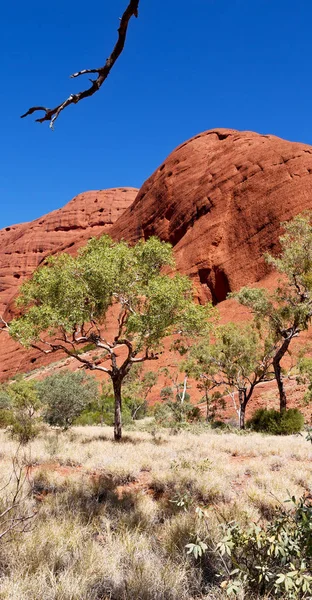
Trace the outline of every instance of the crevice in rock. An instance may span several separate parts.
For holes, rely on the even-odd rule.
[[[76,230],[83,230],[87,228],[80,225],[71,225],[65,226],[65,225],[63,226],[59,226],[55,228],[54,232],[62,231],[66,232]]]
[[[199,279],[201,284],[205,285],[209,288],[211,295],[212,299],[212,303],[215,305],[225,300],[227,296],[231,291],[231,290],[227,275],[225,273],[221,268],[217,266],[213,266],[212,269],[208,268],[202,268],[198,270]]]
[[[218,131],[213,132],[215,133],[220,141],[224,140],[230,136],[232,134],[226,133],[228,134],[218,132]]]

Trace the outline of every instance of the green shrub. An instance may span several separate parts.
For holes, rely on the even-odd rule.
[[[273,409],[268,410],[266,409],[258,409],[254,414],[247,424],[248,427],[257,432],[262,432],[274,435],[288,435],[298,433],[303,429],[304,423],[304,418],[301,412],[297,409],[290,409],[286,411],[280,412]]]
[[[218,420],[213,420],[211,423],[211,428],[214,429],[227,429],[228,426],[227,425],[224,421]]]
[[[13,438],[17,439],[20,444],[25,445],[38,434],[40,427],[40,419],[39,415],[40,403],[37,392],[35,382],[20,379],[8,385],[2,386],[0,392],[0,426],[7,428]]]
[[[181,402],[177,401],[174,402],[170,400],[164,403],[155,404],[154,413],[155,420],[158,425],[165,427],[171,427],[177,424],[200,421],[201,419],[201,413],[199,407],[195,406],[188,401]]]
[[[86,408],[99,397],[98,385],[95,379],[91,376],[81,371],[76,372],[65,371],[51,375],[37,384],[38,394],[41,401],[44,406],[43,417],[48,424],[68,429],[82,412]]]
[[[76,419],[75,418],[74,425],[86,426],[89,425],[98,425],[103,423],[104,421],[102,412],[98,410],[94,409],[95,410],[86,408]]]
[[[241,589],[248,589],[259,596],[274,594],[274,597],[292,600],[306,598],[311,598],[312,586],[312,507],[308,498],[302,498],[297,501],[293,496],[292,500],[294,507],[292,511],[287,511],[283,508],[278,508],[271,522],[267,525],[262,527],[257,524],[252,524],[247,530],[234,521],[223,526],[224,536],[217,547],[223,558],[223,564],[220,575],[224,577],[224,581],[221,585],[226,589],[228,595],[237,595]]]

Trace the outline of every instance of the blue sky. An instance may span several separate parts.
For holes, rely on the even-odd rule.
[[[52,133],[46,123],[37,125],[32,117],[22,120],[18,116],[35,104],[53,106],[88,83],[82,79],[73,81],[67,77],[78,70],[103,64],[115,41],[118,21],[128,0],[56,0],[52,3],[43,3],[38,0],[16,0],[1,7],[0,48],[2,58],[0,106],[0,191],[1,197],[0,228],[19,222],[31,220],[61,206],[82,191],[120,186],[139,186],[177,145],[197,133],[215,127],[227,127],[273,134],[292,140],[312,143],[311,91],[311,40],[312,4],[309,0],[150,0],[141,0],[140,19],[131,21],[125,50],[99,93],[62,113]]]

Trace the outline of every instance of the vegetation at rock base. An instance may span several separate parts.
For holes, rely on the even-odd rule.
[[[266,254],[266,261],[282,276],[279,286],[273,294],[262,288],[243,287],[239,292],[232,295],[242,304],[250,308],[259,323],[266,323],[269,332],[272,339],[273,366],[279,393],[281,412],[287,408],[287,403],[283,380],[281,362],[288,350],[293,339],[298,337],[302,331],[307,329],[311,321],[312,315],[312,236],[311,213],[304,213],[299,215],[284,225],[285,233],[280,238],[281,252],[278,258]]]
[[[6,427],[12,437],[18,440],[20,444],[25,445],[38,434],[40,425],[40,415],[39,413],[41,406],[40,400],[37,393],[36,382],[19,379],[11,384],[1,386],[0,393],[0,400],[1,404],[0,415],[0,422],[2,427]]]
[[[76,258],[64,254],[47,259],[47,265],[36,270],[31,279],[22,285],[18,303],[24,310],[24,314],[11,322],[8,328],[10,334],[23,345],[39,349],[45,353],[52,353],[60,350],[79,361],[86,369],[97,370],[108,375],[113,383],[115,415],[114,422],[115,439],[120,441],[122,433],[122,386],[133,365],[158,358],[163,338],[174,333],[187,336],[198,334],[203,335],[209,330],[209,318],[213,312],[211,305],[201,306],[194,304],[192,285],[187,277],[177,274],[165,275],[162,270],[165,266],[168,270],[174,264],[171,246],[153,237],[146,242],[140,242],[131,248],[124,242],[113,242],[107,235],[98,239],[92,238],[85,248],[80,249]],[[80,354],[79,347],[92,343],[105,354],[101,360]],[[110,340],[105,333],[105,324],[108,314],[115,320],[115,330]],[[119,355],[121,348],[124,353],[120,362]]]
[[[238,405],[237,409],[239,420],[239,426],[243,429],[245,425],[245,415],[247,404],[251,399],[256,386],[265,381],[270,381],[272,377],[272,357],[271,344],[269,339],[262,340],[261,335],[256,327],[252,325],[238,325],[231,323],[226,325],[220,325],[214,332],[215,339],[212,343],[207,338],[194,344],[190,351],[188,359],[184,364],[184,369],[198,381],[205,394],[207,408],[207,412],[212,409],[208,405],[213,401],[220,400],[219,398],[209,399],[209,392],[222,386],[226,394],[232,394],[235,403],[235,393],[238,397]]]
[[[295,409],[290,409],[280,412],[273,409],[259,409],[253,413],[252,418],[248,421],[247,426],[253,430],[258,432],[269,433],[273,435],[288,435],[298,433],[304,428],[304,418],[302,414],[298,409],[294,408]]]

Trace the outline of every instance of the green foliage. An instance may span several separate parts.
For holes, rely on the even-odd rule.
[[[114,413],[114,395],[110,395],[102,398],[102,409],[103,421],[106,425],[113,426],[115,418]],[[132,420],[131,409],[127,404],[127,400],[124,398],[122,408],[123,418],[123,422],[125,426],[131,423],[133,419]]]
[[[209,339],[204,339],[193,345],[184,364],[184,370],[198,381],[198,386],[204,393],[203,399],[206,399],[208,417],[213,418],[218,406],[223,404],[223,398],[221,394],[214,395],[209,392],[219,386],[225,387],[228,392],[238,391],[239,395],[240,411],[244,408],[251,397],[255,386],[262,381],[270,377],[270,368],[271,362],[270,345],[267,339],[263,340],[260,332],[254,324],[238,324],[230,323],[218,327],[215,331],[215,340],[212,344]]]
[[[187,277],[176,274],[163,274],[162,267],[170,268],[174,264],[171,246],[153,237],[132,247],[123,242],[115,242],[106,235],[98,239],[94,238],[74,257],[65,254],[49,258],[45,266],[36,270],[31,280],[23,284],[18,302],[24,309],[24,315],[10,323],[9,330],[12,337],[27,347],[35,346],[46,352],[54,352],[60,350],[80,361],[89,369],[96,369],[106,372],[114,382],[115,414],[115,439],[122,439],[121,406],[121,386],[136,362],[156,359],[166,336],[176,333],[185,338],[196,335],[204,335],[210,326],[208,320],[214,312],[211,305],[201,306],[193,304],[193,289],[191,281]],[[138,399],[148,383],[141,381],[141,391],[133,388],[139,384],[130,384],[128,403],[132,403],[131,411],[133,416],[142,410],[138,404]],[[115,317],[115,326],[110,340],[104,333],[105,321],[110,308],[110,316]],[[90,348],[89,344],[93,344],[102,351],[101,357],[95,355],[84,357],[78,348]],[[126,357],[123,362],[118,361],[119,353],[115,350],[122,345],[126,350]],[[101,358],[108,358],[110,364],[101,365]]]
[[[207,550],[208,548],[207,544],[204,541],[197,539],[195,543],[190,543],[186,545],[187,550],[187,554],[192,554],[196,560],[202,557]]]
[[[232,294],[241,304],[251,309],[255,317],[258,326],[267,328],[268,338],[272,346],[273,364],[280,397],[280,411],[284,410],[286,406],[286,395],[284,390],[281,363],[293,339],[299,335],[301,331],[306,330],[311,322],[312,314],[312,236],[311,213],[304,213],[295,217],[292,221],[284,224],[285,234],[280,238],[281,252],[278,258],[269,255],[265,255],[266,262],[276,269],[283,277],[273,295],[264,289],[259,289],[247,287],[243,287],[238,293]]]
[[[199,407],[193,405],[186,399],[182,404],[179,400],[173,401],[169,400],[164,403],[157,403],[154,408],[154,415],[157,425],[164,427],[173,427],[177,425],[181,425],[184,423],[192,422],[201,420],[201,415]]]
[[[141,365],[135,365],[134,370],[129,373],[130,377],[125,378],[125,382],[122,405],[123,417],[123,424],[128,425],[135,419],[142,419],[146,414],[146,410],[147,406],[145,398],[137,396],[136,392],[143,394],[147,392],[156,380],[157,376],[149,372],[142,374]],[[90,404],[75,421],[75,424],[84,425],[91,424],[104,423],[112,427],[115,417],[114,413],[115,407],[113,389],[111,382],[104,382],[102,385],[102,391],[99,399]],[[142,376],[142,380],[136,380],[135,376]]]
[[[1,407],[0,416],[1,426],[7,427],[12,437],[18,440],[20,444],[25,445],[38,434],[40,423],[39,411],[41,406],[34,381],[28,381],[21,379],[10,384],[1,387],[0,396]]]
[[[310,501],[306,498],[302,498],[298,501],[292,497],[294,507],[292,511],[286,511],[283,507],[276,510],[274,517],[268,525],[264,526],[253,524],[247,530],[234,521],[223,526],[224,535],[217,548],[223,558],[223,566],[221,574],[224,578],[223,586],[227,591],[228,595],[237,594],[242,588],[247,589],[261,596],[272,594],[276,597],[291,600],[311,597],[312,587],[312,507]]]
[[[147,397],[157,382],[158,377],[157,373],[150,371],[144,372],[142,363],[138,363],[133,365],[131,369],[124,379],[123,386],[123,405],[129,409],[133,420],[140,419],[146,416],[147,408]]]
[[[262,432],[274,435],[289,435],[298,433],[303,429],[304,423],[304,418],[301,412],[297,408],[284,411],[282,413],[273,409],[268,410],[266,409],[258,409],[254,414],[247,424],[250,428],[257,432]]]
[[[303,357],[299,360],[298,365],[299,375],[297,379],[299,383],[307,383],[307,390],[304,396],[304,402],[309,403],[312,399],[312,359],[308,357]]]
[[[268,319],[271,331],[279,339],[283,332],[293,326],[300,331],[307,328],[312,315],[311,305],[312,293],[312,237],[311,214],[305,213],[297,216],[292,220],[284,224],[285,234],[280,237],[281,251],[280,257],[276,258],[268,254],[265,255],[266,261],[285,277],[272,296],[267,290],[245,287],[233,295],[244,305],[250,307],[254,313],[260,319]]]
[[[87,406],[95,400],[99,395],[98,386],[94,378],[81,371],[75,372],[64,371],[52,375],[37,384],[38,394],[41,401],[44,406],[43,415],[44,420],[51,425],[60,427],[64,429],[68,429]]]
[[[177,326],[185,333],[203,328],[204,317],[211,312],[211,307],[197,307],[191,303],[192,287],[189,279],[177,274],[172,277],[160,274],[161,267],[173,265],[171,246],[152,237],[145,243],[141,242],[134,247],[130,247],[124,242],[115,243],[107,235],[98,239],[92,238],[85,248],[81,249],[76,258],[65,254],[49,258],[47,265],[36,270],[31,280],[23,284],[18,303],[26,309],[26,314],[10,323],[10,334],[27,347],[38,339],[44,331],[53,335],[60,327],[68,333],[74,332],[85,323],[95,322],[104,323],[109,306],[118,303],[124,312],[122,334],[135,343],[137,351],[143,348],[157,348],[162,338],[171,333]],[[85,339],[84,344],[93,340]]]

